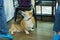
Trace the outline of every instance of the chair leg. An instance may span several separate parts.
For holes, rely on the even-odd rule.
[[[19,10],[18,6],[15,10],[14,17],[15,18],[14,21],[16,22],[17,17],[17,13]]]
[[[14,20],[16,23],[17,16],[16,12],[17,14],[17,7],[15,10],[14,16]]]
[[[33,14],[35,21],[35,26],[37,29],[37,20],[35,10],[33,8]]]
[[[16,23],[17,16],[17,12],[15,12],[14,15],[14,20]]]

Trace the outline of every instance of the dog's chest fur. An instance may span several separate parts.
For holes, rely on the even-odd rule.
[[[34,22],[34,18],[32,16],[31,19],[27,20],[25,20],[27,27],[33,27],[34,23],[33,20]]]
[[[26,22],[27,26],[29,27],[33,27],[33,24],[31,19],[27,21]]]

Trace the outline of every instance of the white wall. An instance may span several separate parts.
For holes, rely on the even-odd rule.
[[[4,2],[5,12],[7,20],[8,22],[14,15],[14,11],[13,4],[13,0],[4,0]]]

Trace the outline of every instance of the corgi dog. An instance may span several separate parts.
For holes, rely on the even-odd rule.
[[[27,34],[29,34],[29,31],[33,31],[35,29],[31,29],[34,27],[35,21],[34,16],[31,14],[33,14],[32,11],[24,11],[26,12],[21,11],[20,12],[24,18],[20,21],[12,23],[12,26],[9,30],[10,33],[13,34],[15,33],[13,32],[21,32],[22,31],[26,33]]]

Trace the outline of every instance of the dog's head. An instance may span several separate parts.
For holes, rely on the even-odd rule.
[[[25,11],[25,12],[20,10],[19,12],[23,17],[23,18],[27,20],[28,18],[32,17],[32,13],[33,15],[32,10],[30,11]]]
[[[32,15],[32,11],[26,11],[21,13],[23,14],[22,15],[27,18],[27,17],[31,17]]]

